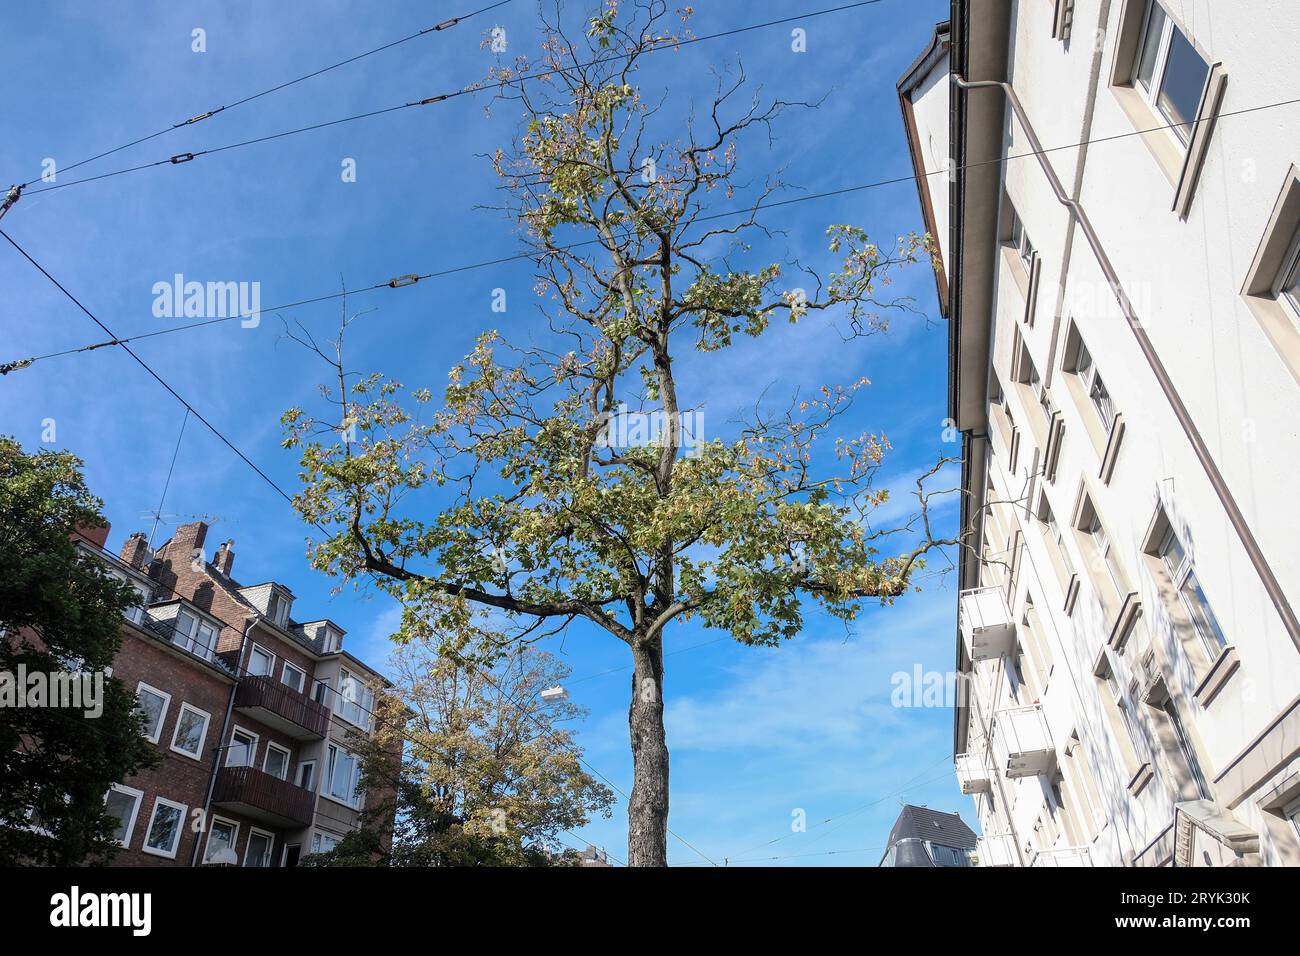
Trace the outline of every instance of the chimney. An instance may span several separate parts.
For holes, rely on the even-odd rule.
[[[195,559],[202,563],[204,559],[203,547],[208,527],[205,522],[195,522],[179,526],[166,546],[167,555],[169,559],[188,563]]]
[[[74,540],[100,549],[104,548],[110,529],[110,525],[106,523],[101,526],[79,526],[72,536]]]
[[[138,569],[145,568],[152,556],[148,544],[146,535],[142,532],[135,532],[125,542],[120,553],[120,557],[122,561]]]
[[[235,555],[232,549],[233,539],[229,539],[219,547],[214,557],[213,563],[219,572],[228,577],[230,576]]]

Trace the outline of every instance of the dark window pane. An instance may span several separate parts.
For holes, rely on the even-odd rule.
[[[1144,39],[1137,74],[1137,80],[1150,90],[1152,77],[1165,21],[1165,12],[1155,0],[1151,0]]]
[[[1174,29],[1158,101],[1160,107],[1172,122],[1188,122],[1194,119],[1209,70],[1208,64],[1203,60],[1183,34]],[[1176,130],[1184,140],[1190,138],[1191,126],[1184,126]]]

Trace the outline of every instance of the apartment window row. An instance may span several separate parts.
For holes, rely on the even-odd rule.
[[[158,796],[146,825],[141,850],[147,854],[174,859],[178,850],[188,810],[187,805]],[[113,784],[105,796],[107,810],[118,822],[113,836],[120,846],[129,848],[133,840],[134,831],[144,794],[141,790],[120,784]]]
[[[239,859],[237,850],[241,825],[236,821],[214,816],[209,828],[203,859],[205,864],[222,863],[224,851],[231,851]],[[246,867],[271,867],[275,836],[270,832],[251,825],[244,845],[242,865]]]
[[[195,760],[202,760],[203,746],[211,720],[209,713],[187,702],[182,702],[173,730],[169,746],[169,750]],[[158,744],[162,735],[163,726],[172,698],[169,694],[142,681],[137,686],[137,711],[144,719],[144,735],[149,742]]]
[[[247,666],[249,676],[271,676],[275,674],[276,654],[254,643],[250,650]],[[282,658],[280,672],[280,681],[300,693],[305,691],[307,677],[306,670]]]

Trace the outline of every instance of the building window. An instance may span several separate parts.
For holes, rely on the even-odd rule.
[[[179,611],[175,620],[173,635],[173,643],[202,658],[211,661],[214,655],[217,639],[217,630],[211,625],[184,611]]]
[[[1024,225],[1015,209],[1008,204],[1010,212],[1010,227],[1008,237],[1011,247],[1017,252],[1022,264],[1027,272],[1032,270],[1033,259],[1036,254],[1035,248],[1027,235]]]
[[[1200,799],[1212,799],[1210,789],[1202,768],[1172,696],[1168,696],[1160,708],[1169,721],[1170,726],[1173,730],[1179,750],[1197,788]]]
[[[271,857],[274,841],[274,834],[250,827],[250,833],[245,856],[244,867],[271,867]]]
[[[329,699],[331,689],[327,680],[316,680],[314,684],[313,693],[313,698],[316,702],[328,707],[332,706]]]
[[[1284,815],[1291,824],[1298,840],[1300,840],[1300,801],[1296,801],[1285,808]]]
[[[142,791],[119,784],[113,784],[105,796],[107,810],[117,821],[114,831],[113,838],[120,846],[129,847],[140,804],[143,796]]]
[[[230,745],[227,750],[226,766],[233,767],[254,767],[258,736],[236,727],[232,733]]]
[[[308,761],[300,762],[296,779],[296,783],[300,788],[310,790],[314,789],[316,761]]]
[[[1189,556],[1170,523],[1164,535],[1158,546],[1157,552],[1170,576],[1184,606],[1204,646],[1210,661],[1216,661],[1228,642],[1207,599]]]
[[[268,651],[254,644],[250,651],[248,666],[248,672],[250,676],[264,676],[272,673],[275,660],[275,656]]]
[[[367,730],[371,729],[374,700],[374,693],[372,689],[347,670],[340,670],[340,704],[337,710],[340,717],[357,726]]]
[[[1149,0],[1135,73],[1135,86],[1144,92],[1148,100],[1172,126],[1181,143],[1187,144],[1192,134],[1191,122],[1195,119],[1210,68],[1184,33],[1176,26],[1157,0]]]
[[[362,795],[359,788],[361,772],[360,761],[356,756],[336,745],[330,743],[327,753],[327,763],[325,783],[327,795],[334,800],[359,809],[362,802]]]
[[[282,675],[281,679],[283,683],[300,692],[303,692],[306,684],[306,674],[304,670],[286,662],[285,662],[282,669]]]
[[[152,593],[150,589],[124,574],[111,569],[108,574],[117,580],[129,584],[137,593],[139,597],[139,602],[123,610],[123,616],[129,621],[136,624],[143,624],[144,610],[149,603]]]
[[[931,856],[937,866],[954,867],[961,867],[969,865],[967,852],[958,848],[932,843],[929,846]]]
[[[204,855],[204,864],[212,864],[223,850],[235,851],[240,824],[214,816],[211,826]]]
[[[137,688],[138,711],[145,719],[145,737],[152,743],[158,742],[171,696],[140,681]]]
[[[1080,340],[1074,370],[1081,380],[1085,394],[1087,395],[1107,432],[1113,427],[1115,416],[1115,410],[1113,400],[1099,373],[1085,344]]]
[[[264,759],[264,771],[272,776],[285,781],[288,777],[291,756],[290,752],[284,748],[269,741]]]
[[[156,800],[148,828],[143,850],[150,854],[174,859],[180,842],[187,806],[158,796]]]
[[[177,752],[196,759],[202,759],[202,749],[211,715],[187,703],[183,703],[174,733],[171,749]]]
[[[1094,509],[1090,519],[1083,529],[1090,536],[1095,553],[1106,573],[1106,578],[1113,589],[1114,596],[1118,599],[1127,593],[1127,586],[1118,565],[1113,545]]]
[[[1300,325],[1300,230],[1297,230],[1274,290],[1274,295],[1278,302],[1284,305],[1293,321]]]
[[[1128,698],[1110,657],[1104,650],[1099,659],[1095,674],[1106,687],[1107,693],[1103,695],[1103,704],[1113,731],[1118,741],[1126,772],[1131,775],[1135,774],[1146,757],[1142,756],[1143,750],[1141,745],[1142,737],[1136,725],[1131,702]]]
[[[312,837],[311,846],[311,853],[331,852],[338,845],[339,841],[336,837],[316,830]]]

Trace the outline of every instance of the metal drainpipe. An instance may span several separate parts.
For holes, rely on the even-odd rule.
[[[1069,208],[1082,230],[1150,367],[1242,543],[1294,646],[1300,652],[1300,623],[1273,571],[1249,527],[1228,486],[1157,354],[1120,282],[1117,274],[1081,204],[1069,197],[1051,165],[1011,84],[993,80],[969,81],[953,72],[951,81],[963,90],[998,88],[1005,94],[1058,201]]]
[[[225,750],[223,743],[230,725],[233,709],[233,704],[238,686],[238,675],[236,682],[231,688],[221,730],[214,748],[214,764],[211,772],[203,809],[204,832],[207,832],[212,798],[215,788],[215,781],[220,768],[221,756]],[[237,672],[242,672],[244,652],[249,642],[249,632],[257,619],[253,619],[246,627],[242,638],[238,657]],[[190,866],[197,867],[202,839],[196,839],[192,852]]]

